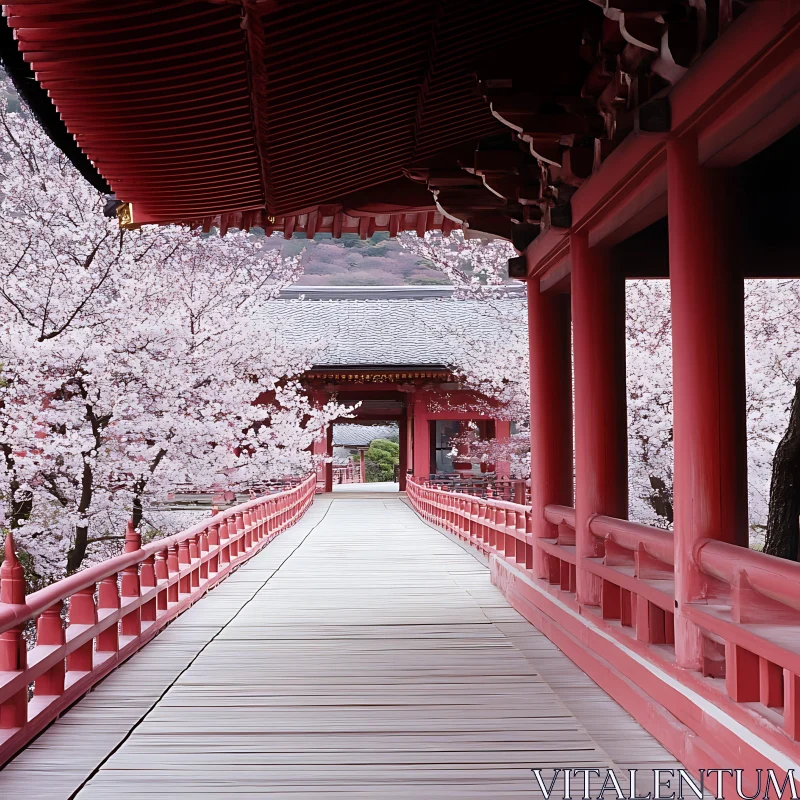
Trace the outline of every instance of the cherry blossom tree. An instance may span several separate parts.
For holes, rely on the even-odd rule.
[[[664,527],[672,526],[672,485],[673,479],[671,330],[669,281],[637,281],[627,283],[627,350],[630,516],[640,521]],[[747,280],[745,284],[745,322],[749,511],[752,547],[762,547],[770,510],[770,487],[773,482],[776,449],[790,422],[790,409],[800,371],[800,280]],[[776,514],[787,501],[772,499]],[[795,525],[797,514],[790,515]]]
[[[486,299],[501,297],[507,290],[506,276],[508,259],[516,256],[517,252],[510,243],[502,239],[466,238],[462,231],[455,230],[447,237],[436,231],[426,232],[422,238],[411,232],[401,232],[397,238],[401,245],[415,255],[442,272],[454,287],[454,298],[459,299]]]
[[[800,280],[753,280],[745,282],[745,334],[746,338],[749,501],[751,540],[757,547],[764,543],[768,553],[798,559],[798,517],[800,513],[797,478],[798,460],[798,396],[797,383],[800,378]]]
[[[53,578],[118,550],[125,517],[132,515],[137,522],[175,487],[223,485],[237,490],[291,472],[309,471],[314,463],[305,449],[326,424],[346,411],[333,403],[322,409],[312,408],[292,378],[309,366],[313,348],[290,341],[260,311],[300,274],[299,257],[286,258],[246,232],[230,232],[223,238],[174,227],[119,230],[116,220],[103,216],[104,198],[89,186],[28,115],[0,108],[0,383],[0,493],[7,522],[43,580]]]

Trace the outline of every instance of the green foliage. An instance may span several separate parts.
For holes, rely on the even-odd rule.
[[[367,482],[384,482],[393,480],[395,465],[399,464],[399,444],[385,439],[377,439],[372,441],[365,455],[366,461],[366,474]]]

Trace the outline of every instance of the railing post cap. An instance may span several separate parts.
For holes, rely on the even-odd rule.
[[[134,552],[141,548],[141,535],[136,529],[134,525],[133,519],[129,519],[127,523],[124,552]]]
[[[5,539],[4,558],[3,564],[0,568],[0,602],[15,605],[25,604],[25,587],[24,570],[17,557],[12,533],[10,531]]]

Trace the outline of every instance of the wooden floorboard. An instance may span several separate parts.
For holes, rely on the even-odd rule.
[[[422,522],[398,497],[328,496],[317,500],[305,517],[172,625],[68,712],[0,773],[0,797],[59,798],[176,798],[409,798],[519,798],[538,794],[531,767],[676,767],[675,760],[545,638],[512,609],[490,583],[487,569],[450,539]]]

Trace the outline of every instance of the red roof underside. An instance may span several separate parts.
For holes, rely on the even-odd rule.
[[[21,52],[50,96],[70,132],[122,201],[132,202],[135,222],[206,222],[223,214],[245,226],[269,223],[269,216],[289,219],[291,226],[323,230],[428,229],[443,222],[426,190],[403,177],[403,169],[461,143],[504,131],[476,90],[471,66],[484,55],[554,19],[569,18],[586,0],[506,0],[502,2],[286,2],[248,3],[121,0],[63,0],[4,6]]]

